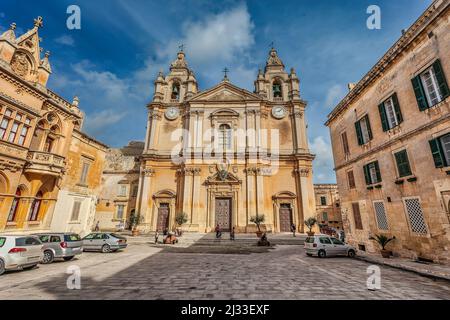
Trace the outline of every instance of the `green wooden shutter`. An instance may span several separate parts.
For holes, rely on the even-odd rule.
[[[433,139],[435,140],[430,140],[429,142],[432,154],[436,169],[437,168],[441,168],[445,166],[444,157],[444,155],[439,139]]]
[[[387,131],[390,129],[389,126],[385,109],[384,104],[385,103],[383,103],[378,106],[378,107],[381,119],[381,122],[383,131]]]
[[[370,116],[366,115],[365,118],[366,123],[369,137],[369,140],[372,140],[373,138],[372,132],[370,124],[369,117]]]
[[[395,157],[399,174],[400,177],[403,177],[408,176],[412,174],[406,150],[403,150],[395,154]]]
[[[369,167],[370,166],[366,165],[363,167],[365,179],[367,185],[370,185],[372,183],[371,180],[370,176]]]
[[[428,108],[428,104],[422,84],[420,77],[420,75],[418,75],[418,76],[412,79],[412,83],[414,90],[416,98],[420,111],[422,111]]]
[[[377,160],[376,162],[375,160],[374,164],[376,172],[377,179],[377,183],[382,181],[381,176],[379,165]]]
[[[399,125],[403,120],[402,114],[401,112],[399,103],[398,98],[396,93],[392,96],[394,108],[398,122]]]
[[[358,122],[355,122],[355,126],[356,132],[358,143],[359,145],[363,145],[364,144],[361,128],[360,121],[356,121]]]
[[[439,59],[434,62],[433,67],[438,84],[442,98],[443,101],[449,94],[449,90],[441,64]]]

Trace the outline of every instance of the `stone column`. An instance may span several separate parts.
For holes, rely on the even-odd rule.
[[[147,145],[148,143],[148,150],[150,150],[155,149],[156,145],[157,137],[157,128],[159,120],[161,120],[162,117],[161,112],[156,109],[152,109],[149,116],[150,127],[149,129],[150,133],[149,135]]]
[[[150,188],[151,184],[152,176],[153,178],[155,172],[154,169],[148,168],[141,169],[139,186],[138,193],[139,197],[138,200],[137,213],[141,214],[144,218],[145,229],[150,231],[153,227],[153,218],[151,212],[152,211],[150,206],[151,192]]]
[[[304,232],[305,227],[303,223],[304,220],[310,217],[315,217],[315,209],[312,203],[310,203],[310,199],[314,199],[314,191],[312,182],[312,178],[310,174],[311,170],[308,168],[301,167],[294,170],[296,178],[297,190],[297,198],[298,218],[301,223],[301,227],[300,232]]]
[[[306,134],[306,125],[304,119],[304,111],[299,108],[295,107],[294,112],[293,111],[292,116],[294,120],[295,130],[295,143],[296,152],[304,152],[308,149],[307,145],[308,146]]]

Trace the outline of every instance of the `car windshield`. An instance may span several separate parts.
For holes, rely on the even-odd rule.
[[[40,240],[38,238],[32,237],[24,237],[22,238],[18,238],[15,240],[16,244],[16,246],[20,247],[23,246],[29,246],[38,245],[42,244]]]
[[[64,241],[67,242],[71,242],[80,241],[81,239],[79,235],[77,234],[70,234],[68,235],[64,235]]]
[[[1,238],[0,239],[0,247],[3,247],[4,243],[5,245],[6,240],[7,239],[3,237]]]

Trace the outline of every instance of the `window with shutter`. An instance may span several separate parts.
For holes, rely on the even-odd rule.
[[[445,166],[446,164],[444,152],[439,138],[428,141],[430,145],[432,155],[435,165],[436,168],[441,168]]]
[[[412,82],[419,108],[422,111],[437,104],[442,101],[448,97],[450,93],[446,79],[439,59],[433,63],[433,65],[424,71],[412,80]]]
[[[378,161],[374,161],[364,166],[364,171],[366,183],[368,185],[378,183],[382,181],[381,177],[381,173],[379,167]]]
[[[347,136],[346,132],[343,132],[341,135],[342,142],[343,146],[344,153],[345,155],[349,155],[350,154],[348,142]]]
[[[363,228],[360,211],[359,204],[360,203],[352,203],[353,214],[354,218],[355,226],[356,229],[363,230]]]
[[[358,140],[358,144],[361,145],[365,144],[371,140],[373,138],[368,115],[367,115],[355,123],[355,127]]]
[[[396,162],[399,175],[399,177],[403,177],[408,176],[412,174],[408,157],[406,149],[401,151],[394,154]]]
[[[348,171],[347,174],[349,187],[350,189],[354,189],[356,187],[355,182],[355,180],[353,171]]]

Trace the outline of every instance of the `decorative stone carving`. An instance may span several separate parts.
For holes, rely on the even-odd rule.
[[[147,169],[143,169],[143,171],[142,171],[144,175],[144,176],[149,177],[153,177],[155,173],[155,170],[150,168],[145,168]]]
[[[294,172],[300,176],[301,177],[308,177],[310,173],[310,169],[306,168],[297,168],[293,170],[295,171]]]
[[[13,58],[11,62],[11,67],[14,72],[19,76],[23,78],[28,75],[28,74],[30,70],[30,66],[27,58],[25,53],[21,52],[17,52],[13,57]]]

